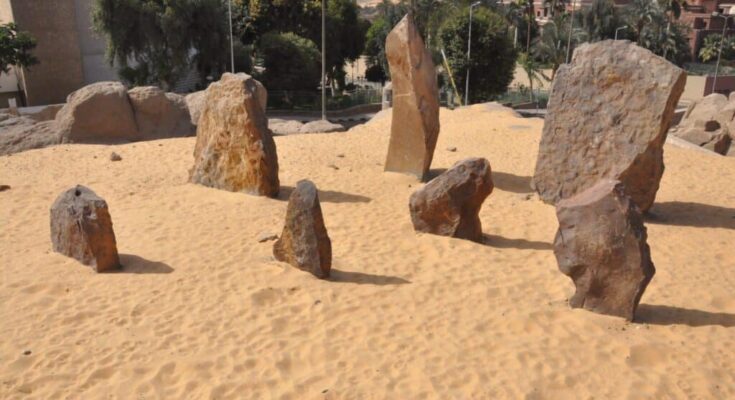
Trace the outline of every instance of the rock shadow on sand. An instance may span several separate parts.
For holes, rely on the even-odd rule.
[[[366,284],[383,286],[388,285],[397,285],[410,284],[411,282],[403,278],[385,275],[378,275],[366,273],[346,271],[343,271],[332,268],[330,272],[330,276],[329,280],[333,282],[353,283],[360,284]]]
[[[524,194],[534,192],[531,188],[531,177],[515,175],[514,174],[497,171],[493,171],[492,174],[493,183],[497,189],[509,192]]]
[[[727,328],[735,327],[735,314],[723,313],[716,313],[692,309],[660,305],[639,304],[634,322],[656,325],[687,325],[692,327],[713,326],[721,326]]]
[[[320,202],[341,203],[367,203],[373,201],[369,197],[336,191],[324,190],[319,189],[318,194]],[[277,200],[287,201],[295,188],[291,186],[285,186],[281,185]]]
[[[113,273],[147,274],[167,274],[172,272],[175,270],[166,263],[153,261],[135,255],[127,254],[119,254],[120,260],[121,268]]]
[[[551,243],[536,241],[531,241],[520,238],[512,239],[514,238],[508,238],[498,235],[483,234],[483,244],[490,247],[501,248],[512,248],[524,250],[551,250],[553,247]]]
[[[655,203],[647,215],[646,220],[649,223],[667,225],[676,225],[681,226],[735,229],[735,208],[730,208],[699,203],[674,201],[672,202],[665,202]]]

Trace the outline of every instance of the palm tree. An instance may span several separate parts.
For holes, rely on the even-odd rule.
[[[663,10],[666,16],[667,21],[666,34],[668,40],[670,32],[672,21],[674,19],[678,20],[681,14],[682,6],[682,0],[658,0],[658,4]],[[665,46],[663,54],[663,57],[666,58],[666,55],[670,46]]]
[[[646,26],[652,23],[661,12],[657,4],[651,0],[634,0],[627,5],[625,10],[628,19],[637,39],[637,42],[640,46],[643,35],[643,32]]]
[[[623,25],[614,4],[613,0],[594,0],[589,8],[583,11],[581,17],[583,26],[590,40],[594,41],[614,38],[616,28]]]
[[[550,79],[543,73],[540,65],[529,53],[521,52],[518,59],[518,64],[522,67],[524,71],[527,75],[529,81],[530,95],[530,99],[532,103],[534,101],[534,97],[533,88],[534,82],[542,83],[542,79],[546,81],[550,81]]]
[[[559,15],[545,25],[541,35],[534,45],[532,54],[542,61],[549,64],[552,70],[550,79],[553,80],[560,65],[566,63],[567,47],[569,35],[568,15]],[[571,39],[572,47],[586,40],[586,34],[581,28],[574,28]]]

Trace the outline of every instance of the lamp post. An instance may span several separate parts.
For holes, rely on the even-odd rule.
[[[230,38],[231,72],[235,74],[234,59],[234,49],[233,38],[232,15],[232,2],[233,1],[229,0],[228,3],[229,26],[230,32]]]
[[[326,79],[325,38],[325,28],[326,0],[322,0],[321,4],[322,8],[322,39],[322,58],[322,86],[322,120],[326,120]]]
[[[618,40],[618,33],[620,30],[624,30],[628,28],[628,27],[629,26],[625,25],[617,28],[616,27],[615,34],[614,40]]]
[[[567,45],[566,63],[570,63],[571,47],[571,40],[573,32],[574,20],[576,1],[574,0],[572,2],[572,9],[570,23],[569,33]]]
[[[721,39],[719,49],[714,78],[712,84],[711,93],[715,93],[716,84],[720,62],[721,58],[722,50],[729,18],[730,18],[730,15],[724,16],[717,12],[712,12],[712,18],[718,17],[723,18],[723,30]]]
[[[482,3],[479,1],[471,4],[469,8],[469,26],[468,37],[467,60],[466,82],[465,93],[465,103],[464,101],[465,106],[469,104],[468,101],[469,87],[471,51],[471,43],[472,23],[473,11],[474,7],[478,6]]]

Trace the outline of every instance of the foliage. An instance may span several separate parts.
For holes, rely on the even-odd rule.
[[[321,48],[322,37],[321,24],[321,0],[235,0],[235,9],[233,19],[240,21],[235,24],[235,35],[247,44],[256,44],[256,54],[263,51],[257,45],[262,36],[270,32],[283,33],[289,32],[310,40]],[[343,88],[344,78],[343,67],[347,61],[354,61],[362,54],[365,44],[365,36],[370,24],[358,18],[358,5],[352,0],[326,0],[326,53],[326,67],[329,81],[335,81]],[[297,71],[298,66],[290,66]]]
[[[387,79],[386,73],[380,65],[376,64],[366,67],[365,74],[365,79],[371,82],[375,82],[384,83]]]
[[[480,102],[489,100],[506,91],[513,78],[517,53],[508,34],[508,24],[500,15],[486,8],[477,9],[473,14],[471,63],[467,59],[467,41],[469,17],[466,7],[463,11],[455,13],[446,20],[440,28],[438,34],[440,44],[445,50],[450,67],[454,75],[454,79],[459,89],[465,87],[467,68],[471,68],[471,81],[470,102]]]
[[[380,16],[373,21],[366,34],[365,47],[365,53],[368,57],[368,61],[370,65],[378,65],[389,77],[389,68],[385,53],[385,44],[387,36],[396,24],[401,20],[408,10],[407,6],[403,3],[394,4],[388,0],[384,0],[378,6]]]
[[[169,91],[188,71],[191,64],[195,64],[202,78],[208,75],[217,76],[224,71],[229,60],[227,11],[222,0],[94,0],[92,16],[95,30],[107,39],[107,58],[111,65],[120,65],[120,76],[130,83],[138,85],[156,84]]]
[[[272,32],[263,35],[257,45],[259,49],[264,69],[263,73],[258,76],[262,83],[270,90],[314,90],[319,84],[321,77],[320,54],[315,45],[311,40],[301,37],[293,33],[280,33]]]
[[[0,70],[5,73],[9,72],[10,66],[27,67],[37,64],[38,60],[30,53],[36,46],[36,40],[28,33],[23,31],[19,31],[17,25],[11,22],[0,26]]]
[[[704,62],[708,62],[717,58],[717,56],[720,50],[720,44],[722,40],[722,34],[710,34],[704,38],[699,54],[699,58]],[[731,36],[727,36],[722,44],[722,59],[729,60],[735,59],[735,37]]]
[[[608,39],[614,39],[616,29],[626,25],[622,17],[618,12],[616,8],[613,0],[593,0],[591,6],[580,13],[581,25],[586,33],[588,40],[593,41],[598,41]],[[618,33],[619,38],[623,39],[627,37],[627,29],[620,29]]]
[[[239,41],[235,41],[233,44],[234,62],[235,72],[244,72],[248,74],[252,74],[253,68],[253,62],[251,54],[253,50],[252,46],[248,46],[244,45]]]
[[[552,70],[551,79],[553,79],[560,65],[566,63],[567,53],[567,45],[569,42],[569,34],[570,28],[568,15],[558,15],[545,25],[541,35],[532,48],[532,55],[539,61],[550,66]],[[571,40],[572,51],[576,45],[586,40],[588,36],[584,30],[580,28],[574,28]]]
[[[543,74],[540,64],[528,53],[523,52],[518,55],[518,63],[526,74],[529,82],[530,90],[530,99],[533,103],[534,99],[534,94],[533,92],[534,82],[542,83],[542,80],[550,81],[550,78]]]
[[[668,60],[681,66],[690,56],[690,49],[687,37],[689,32],[686,26],[672,21],[671,17],[675,12],[663,7],[674,7],[668,4],[662,7],[659,3],[648,0],[633,0],[624,10],[625,19],[629,28],[630,36],[641,46],[650,50],[656,54],[662,55]]]

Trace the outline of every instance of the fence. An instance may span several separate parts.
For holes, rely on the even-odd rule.
[[[321,91],[270,91],[268,94],[268,102],[267,109],[272,110],[309,111],[317,111],[322,109]],[[355,89],[357,90],[343,92],[332,97],[329,89],[327,92],[327,102],[326,107],[328,111],[333,111],[342,110],[361,105],[381,103],[382,90],[378,89]]]

